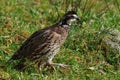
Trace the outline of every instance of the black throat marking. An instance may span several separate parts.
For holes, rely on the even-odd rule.
[[[60,26],[66,29],[70,29],[70,25],[68,23],[61,21],[57,24]]]

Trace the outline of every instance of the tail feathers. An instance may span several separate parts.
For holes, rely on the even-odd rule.
[[[12,58],[10,58],[7,62],[8,65],[13,65],[17,63],[19,63],[17,62],[21,60],[18,60],[20,59],[16,60]]]
[[[19,56],[21,55],[18,55],[16,52],[10,59],[11,60],[16,60],[21,59],[23,58]]]
[[[19,63],[13,67],[15,69],[20,71],[24,71],[26,67],[26,65],[25,64],[20,62],[21,63]]]
[[[25,62],[25,60],[21,60],[17,59],[19,60],[13,60],[15,59],[11,58],[7,61],[7,65],[10,66],[11,66],[11,68],[21,71],[23,71],[24,70],[26,66],[24,62]]]
[[[15,60],[10,59],[6,62],[7,64],[7,66],[13,65],[15,62]]]
[[[14,65],[21,61],[23,59],[21,58],[20,57],[17,52],[7,61],[8,66],[9,65]]]

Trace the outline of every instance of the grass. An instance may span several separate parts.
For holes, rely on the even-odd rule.
[[[119,66],[114,59],[110,56],[108,56],[112,64],[109,64],[109,63],[105,61],[104,53],[105,53],[100,42],[100,41],[102,37],[105,33],[104,32],[99,34],[98,33],[103,29],[109,28],[113,29],[117,29],[120,30],[120,11],[119,6],[120,1],[119,0],[113,1],[115,0],[108,1],[110,0],[80,0],[82,1],[76,0],[56,0],[58,1],[48,0],[45,1],[41,0],[9,0],[0,0],[0,79],[11,80],[75,80],[119,80],[120,71]],[[57,22],[67,10],[70,10],[72,5],[76,7],[78,15],[81,16],[81,21],[83,22],[78,22],[77,26],[73,25],[70,32],[68,37],[65,43],[62,47],[58,55],[56,56],[55,57],[54,61],[57,62],[68,64],[73,66],[72,69],[63,69],[55,67],[55,71],[51,73],[47,68],[40,73],[38,75],[38,72],[37,68],[32,68],[32,67],[24,72],[20,72],[10,68],[9,66],[5,66],[7,61],[27,38],[34,32],[39,29],[41,29],[51,25]],[[107,53],[110,54],[116,54],[118,53],[108,51]],[[116,70],[115,66],[119,67]]]

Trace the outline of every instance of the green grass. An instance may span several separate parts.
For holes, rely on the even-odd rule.
[[[120,11],[119,7],[120,5],[120,1],[118,0],[111,0],[113,1],[105,0],[73,0],[45,0],[47,1],[41,0],[0,0],[0,79],[10,80],[119,80],[120,71],[119,66],[120,65],[116,63],[116,60],[111,57],[112,55],[108,56],[108,57],[112,64],[109,64],[109,63],[105,61],[104,53],[105,53],[100,42],[101,39],[105,33],[104,32],[99,34],[97,33],[100,32],[102,28],[103,29],[109,28],[113,29],[117,29],[120,30]],[[75,6],[78,12],[77,12],[80,17],[81,15],[81,22],[76,23],[79,25],[75,26],[73,25],[70,32],[68,37],[65,43],[61,48],[59,54],[55,56],[54,61],[57,62],[68,64],[73,66],[72,69],[63,69],[55,67],[55,70],[52,72],[47,68],[40,72],[39,74],[37,68],[32,67],[24,72],[20,72],[10,68],[9,66],[5,66],[7,65],[7,61],[27,38],[34,32],[39,29],[41,29],[51,25],[57,22],[63,16],[66,11],[71,9],[72,2]],[[117,54],[114,52],[109,52],[109,51],[106,53],[111,54]],[[117,65],[117,70],[116,68]]]

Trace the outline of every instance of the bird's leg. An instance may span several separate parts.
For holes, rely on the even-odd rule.
[[[48,63],[50,66],[58,66],[64,68],[71,68],[71,66],[69,65],[67,65],[59,63],[53,63],[52,60],[49,60]]]
[[[46,63],[41,64],[40,62],[38,65],[38,67],[39,73],[46,65]]]

